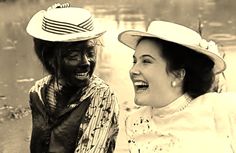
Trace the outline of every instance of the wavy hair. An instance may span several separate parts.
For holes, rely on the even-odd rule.
[[[174,43],[166,41],[156,38],[151,38],[145,37],[140,39],[139,42],[144,39],[147,39],[152,40],[157,43],[161,45],[161,55],[167,62],[167,72],[172,72],[183,69],[185,70],[185,76],[183,82],[183,87],[182,89],[184,93],[188,93],[192,98],[195,98],[209,91],[211,88],[215,78],[213,71],[214,62],[207,56],[203,54],[197,52],[184,46]]]

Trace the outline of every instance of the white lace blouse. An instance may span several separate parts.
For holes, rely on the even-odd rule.
[[[185,94],[167,106],[158,109],[150,107],[143,107],[129,116],[126,121],[126,129],[130,151],[132,153],[232,153],[236,152],[236,96],[233,94],[225,94],[209,93],[192,100],[190,97]]]

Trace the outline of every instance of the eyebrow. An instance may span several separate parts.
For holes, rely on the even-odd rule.
[[[143,56],[142,54],[140,58],[148,57],[154,60],[156,60],[154,57],[148,54],[143,54]],[[134,56],[133,54],[133,58],[136,58],[135,54]]]

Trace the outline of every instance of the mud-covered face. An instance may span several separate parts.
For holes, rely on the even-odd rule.
[[[62,61],[61,65],[60,76],[63,81],[66,85],[73,86],[81,87],[85,86],[89,84],[90,77],[91,77],[94,71],[96,63],[96,47],[94,42],[92,41],[84,41],[82,42],[72,43],[61,48],[62,50],[63,48],[62,57]]]

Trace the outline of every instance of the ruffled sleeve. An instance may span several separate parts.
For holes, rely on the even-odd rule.
[[[137,110],[133,112],[127,117],[125,121],[125,125],[126,135],[129,147],[129,151],[132,152],[132,151],[136,152],[142,146],[136,142],[137,135],[139,138],[146,130],[150,128],[149,122],[150,118],[149,115],[150,111],[149,107],[142,107]]]
[[[233,152],[236,152],[236,93],[222,93],[217,96],[216,96],[214,108],[215,112],[216,129],[217,129],[219,135],[226,137],[227,141],[229,142]]]
[[[236,152],[236,94],[233,94],[231,93],[225,97],[229,99],[228,110],[228,116],[230,128],[230,137],[229,135],[231,142],[231,146],[233,150],[233,152]]]

